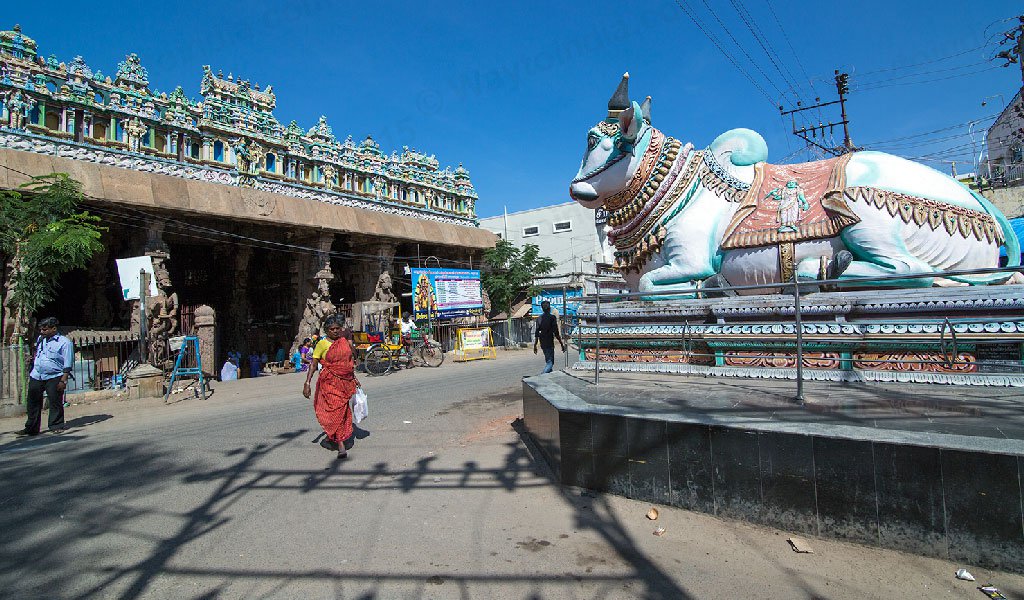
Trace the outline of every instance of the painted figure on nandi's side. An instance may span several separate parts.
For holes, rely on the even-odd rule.
[[[787,165],[767,164],[768,147],[761,135],[749,129],[734,129],[721,134],[704,151],[667,136],[651,125],[651,97],[639,104],[629,100],[627,72],[608,104],[608,116],[588,131],[587,152],[569,190],[572,198],[588,208],[608,210],[608,241],[615,246],[615,264],[633,289],[642,292],[677,291],[684,295],[702,282],[707,287],[777,283],[783,281],[833,279],[936,273],[936,277],[889,280],[884,285],[896,287],[1004,284],[1010,275],[995,274],[943,277],[941,272],[998,267],[1001,246],[1005,246],[1011,267],[1019,264],[1020,245],[1007,219],[987,200],[941,172],[899,157],[875,151],[860,151],[817,162]]]

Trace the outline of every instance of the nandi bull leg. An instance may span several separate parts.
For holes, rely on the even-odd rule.
[[[715,274],[714,270],[709,267],[706,272],[695,273],[690,269],[684,269],[670,263],[645,273],[639,280],[639,292],[684,292],[680,296],[692,296],[695,292],[697,282]],[[651,297],[643,299],[655,299],[659,297]]]
[[[847,229],[840,237],[852,255],[853,259],[837,279],[874,278],[903,275],[935,273],[936,269],[925,261],[913,255],[900,240],[897,236],[877,236],[862,241],[857,231],[857,227]],[[871,284],[871,287],[932,287],[937,279],[929,276],[910,279],[895,279]]]

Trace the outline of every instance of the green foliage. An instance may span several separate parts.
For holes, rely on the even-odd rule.
[[[533,284],[533,278],[549,274],[557,265],[551,258],[539,256],[539,247],[530,243],[520,248],[505,240],[498,240],[495,247],[484,252],[484,262],[487,268],[482,277],[482,284],[489,296],[494,307],[499,310],[510,314],[512,304],[521,296],[532,296],[539,293],[539,287]]]
[[[25,191],[11,191],[0,193],[0,252],[9,271],[9,280],[4,288],[4,305],[13,308],[21,318],[27,318],[56,295],[59,275],[74,269],[86,267],[92,256],[102,248],[100,237],[105,228],[98,226],[99,218],[77,208],[82,197],[81,184],[62,172],[36,177],[20,187]]]

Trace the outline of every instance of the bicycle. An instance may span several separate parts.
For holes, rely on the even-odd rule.
[[[413,342],[412,347],[408,347],[403,344],[377,343],[367,348],[364,361],[364,368],[367,373],[374,376],[387,374],[394,370],[401,368],[408,368],[414,366],[438,367],[444,362],[444,351],[441,344],[425,336]]]

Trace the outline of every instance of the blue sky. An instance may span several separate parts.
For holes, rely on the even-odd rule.
[[[988,59],[998,47],[985,39],[1013,26],[1023,7],[1018,0],[946,1],[783,2],[776,0],[648,0],[640,2],[403,2],[254,2],[235,4],[186,0],[171,3],[127,2],[84,10],[82,3],[49,2],[45,11],[29,5],[6,7],[4,29],[20,23],[25,34],[38,40],[41,53],[67,61],[80,53],[91,67],[112,75],[127,52],[138,52],[155,88],[169,92],[178,84],[196,98],[204,64],[275,88],[278,120],[309,127],[324,113],[339,137],[373,135],[387,152],[407,145],[436,155],[442,165],[465,164],[479,193],[478,213],[481,217],[568,201],[567,186],[579,166],[588,127],[604,116],[606,102],[623,71],[630,71],[632,97],[653,96],[653,125],[700,148],[726,129],[749,126],[766,136],[772,161],[785,162],[808,157],[775,106],[819,94],[823,100],[834,99],[833,69],[852,72],[848,110],[854,143],[932,161],[927,164],[948,172],[950,160],[959,160],[958,172],[971,171],[972,130],[979,145],[989,119],[969,129],[967,123],[999,112],[999,93],[1007,102],[1021,85],[1019,67],[997,68]],[[738,71],[688,17],[680,2],[716,37],[763,91]],[[738,13],[743,9],[771,52],[762,49]],[[838,110],[824,109],[824,120],[839,120]]]

